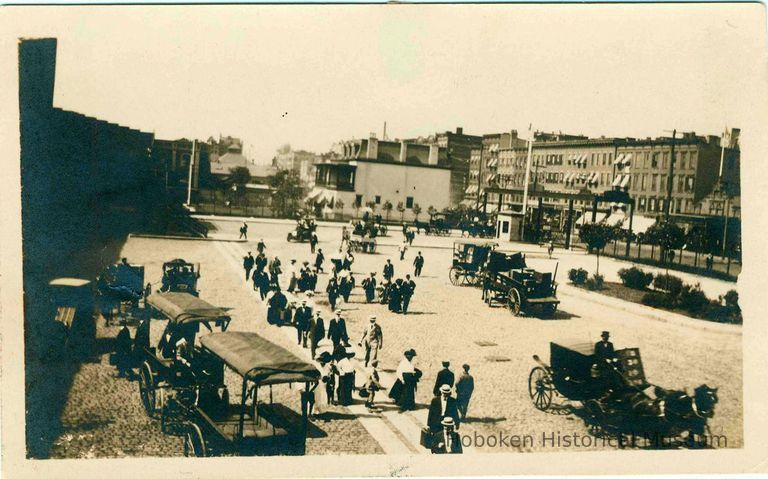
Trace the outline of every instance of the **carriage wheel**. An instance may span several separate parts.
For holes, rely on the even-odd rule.
[[[206,448],[201,429],[197,424],[190,423],[185,434],[184,445],[184,455],[187,457],[205,457],[207,454]]]
[[[551,406],[554,393],[554,388],[550,374],[543,367],[536,367],[530,372],[528,384],[530,397],[535,407],[540,410],[545,411]]]
[[[521,311],[521,297],[519,292],[516,288],[512,287],[509,291],[508,296],[508,305],[511,311],[515,316],[519,316]]]
[[[142,403],[146,413],[150,417],[154,417],[156,410],[157,397],[156,392],[154,375],[149,364],[146,361],[142,366],[140,371],[139,386]]]
[[[449,278],[452,285],[456,286],[460,284],[462,279],[462,271],[458,268],[454,266],[450,268],[449,273]]]

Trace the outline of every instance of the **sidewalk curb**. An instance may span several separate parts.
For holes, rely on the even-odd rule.
[[[179,240],[202,241],[234,242],[239,243],[247,242],[246,240],[222,238],[208,237],[193,237],[170,235],[148,234],[134,233],[130,233],[127,238],[139,238],[156,239]]]
[[[742,336],[742,325],[735,325],[718,323],[692,318],[666,310],[663,315],[655,308],[606,296],[596,292],[581,291],[572,286],[565,285],[557,289],[559,293],[565,296],[576,297],[636,315],[649,320],[658,321],[683,327],[708,331],[723,334]]]

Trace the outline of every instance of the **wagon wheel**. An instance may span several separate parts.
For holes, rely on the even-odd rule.
[[[184,443],[184,455],[187,457],[205,457],[207,454],[206,448],[201,429],[197,424],[190,423],[185,434]]]
[[[459,268],[455,266],[452,266],[449,271],[449,277],[451,284],[455,286],[460,284],[462,281],[462,277],[463,271]]]
[[[508,298],[508,305],[511,311],[515,316],[519,316],[521,311],[521,296],[517,288],[513,287],[509,289]]]
[[[146,412],[149,417],[154,417],[156,412],[157,394],[154,375],[149,364],[144,362],[140,371],[139,384],[140,394],[143,406]]]
[[[535,407],[540,410],[545,411],[551,406],[554,393],[554,388],[550,374],[543,367],[535,367],[531,372],[529,376],[528,386],[531,399]]]

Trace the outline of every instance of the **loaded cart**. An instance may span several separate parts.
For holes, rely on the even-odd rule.
[[[527,267],[523,253],[508,254],[493,250],[490,255],[484,281],[484,300],[491,306],[494,301],[507,304],[511,312],[516,316],[522,313],[528,314],[535,308],[539,309],[543,317],[551,317],[556,311],[559,301],[556,296],[557,286],[555,279],[557,272],[557,265],[554,273],[542,273]]]
[[[145,411],[151,417],[157,415],[169,397],[178,394],[190,394],[189,388],[197,382],[197,370],[205,371],[205,364],[199,364],[195,346],[197,336],[201,324],[211,332],[215,326],[225,332],[231,319],[224,308],[216,307],[189,293],[170,292],[152,294],[146,299],[151,312],[151,317],[168,320],[164,333],[156,347],[149,347],[150,322],[146,321],[137,328],[134,350],[140,352],[139,390]],[[179,342],[186,343],[185,350],[179,350]]]
[[[316,366],[299,358],[283,348],[254,333],[242,332],[211,333],[200,338],[201,346],[197,354],[204,357],[209,369],[208,375],[216,380],[196,383],[197,394],[170,398],[163,410],[162,421],[164,430],[178,430],[184,437],[184,451],[186,456],[251,455],[304,455],[308,424],[307,409],[303,400],[300,414],[272,400],[272,387],[281,384],[303,383],[307,392],[319,381],[320,373]],[[235,374],[240,386],[236,401],[231,401],[228,388],[224,381],[225,370]],[[267,388],[268,402],[259,393]]]

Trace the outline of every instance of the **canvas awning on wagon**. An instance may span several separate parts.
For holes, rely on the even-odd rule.
[[[189,293],[183,292],[161,292],[154,293],[147,297],[147,301],[149,305],[160,312],[172,322],[176,324],[186,324],[196,322],[204,322],[230,319],[226,309],[214,306],[203,300]]]
[[[244,378],[260,385],[266,385],[299,382],[317,382],[320,377],[320,372],[315,365],[298,357],[284,348],[267,340],[256,333],[246,332],[225,332],[208,334],[200,338],[201,346],[220,358],[231,368]]]

